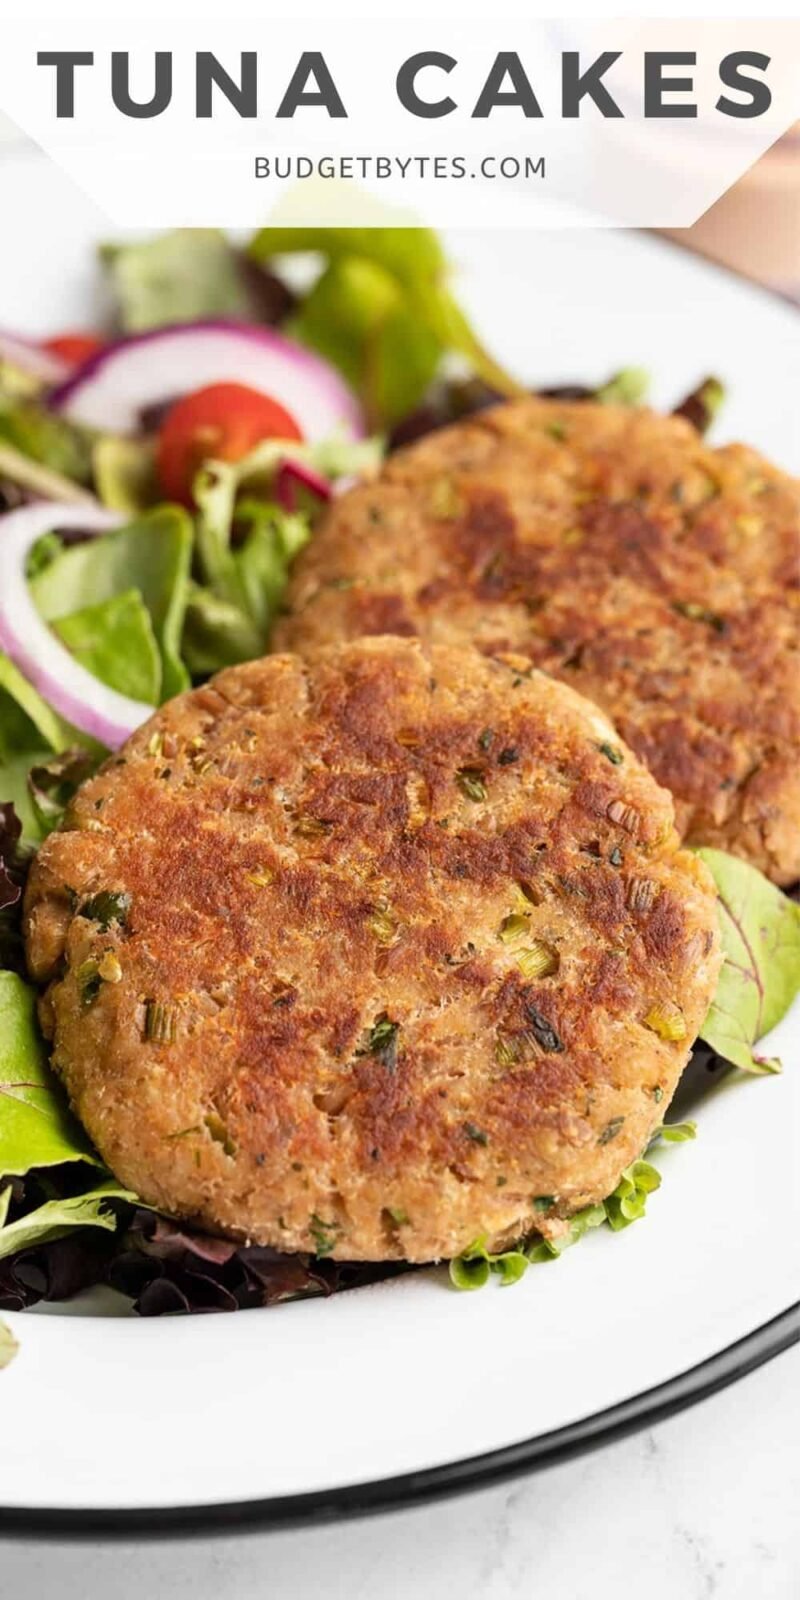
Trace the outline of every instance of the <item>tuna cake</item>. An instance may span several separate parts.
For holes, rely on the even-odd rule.
[[[43,985],[42,1022],[74,1108],[116,1176],[159,1209],[258,1243],[355,1259],[423,1261],[455,1255],[481,1234],[505,1242],[538,1226],[556,1233],[569,1213],[609,1193],[663,1118],[714,989],[719,963],[714,889],[702,863],[678,847],[671,801],[593,705],[518,659],[486,659],[476,651],[383,637],[331,648],[306,663],[288,653],[234,668],[162,709],[76,796],[63,829],[46,840],[32,868],[25,908],[30,971]]]
[[[436,433],[390,458],[379,480],[343,496],[297,564],[289,596],[290,615],[278,630],[277,648],[300,649],[345,638],[389,632],[446,644],[472,641],[485,653],[514,650],[592,699],[612,717],[621,735],[674,797],[679,831],[688,842],[729,848],[784,885],[800,874],[800,485],[740,444],[712,450],[683,419],[593,404],[524,399]]]

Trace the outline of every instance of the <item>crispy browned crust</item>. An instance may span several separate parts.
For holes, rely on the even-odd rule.
[[[710,450],[685,421],[647,412],[531,399],[508,404],[432,436],[390,459],[379,481],[343,497],[298,563],[289,596],[290,616],[278,629],[277,648],[300,649],[365,634],[393,632],[450,644],[472,640],[483,651],[518,650],[604,707],[630,745],[674,796],[679,829],[687,841],[731,849],[783,884],[800,877],[800,486],[743,445]]]
[[[28,954],[33,977],[49,986],[41,1008],[55,1063],[80,1117],[116,1175],[158,1208],[286,1250],[321,1248],[346,1258],[427,1260],[456,1254],[480,1234],[505,1240],[608,1194],[663,1117],[712,993],[719,964],[713,887],[703,865],[676,847],[671,802],[592,705],[519,661],[488,660],[475,652],[385,638],[334,648],[306,664],[287,654],[233,669],[167,706],[79,793],[63,830],[45,842],[31,871],[26,907]],[[87,914],[86,901],[103,890],[131,897],[125,925],[103,928]],[[684,1036],[672,1043],[645,1021],[660,1004],[683,1020]],[[167,1006],[174,1038],[147,1038],[147,1002]],[[550,975],[526,979],[518,957],[529,949],[545,950]],[[515,938],[501,938],[505,918],[521,918]],[[544,1195],[556,1200],[549,1217],[532,1205]]]

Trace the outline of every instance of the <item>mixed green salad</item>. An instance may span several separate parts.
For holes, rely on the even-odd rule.
[[[100,251],[116,309],[112,328],[62,333],[40,344],[0,330],[0,1308],[16,1310],[103,1283],[123,1291],[142,1314],[244,1307],[334,1290],[403,1270],[295,1256],[203,1236],[154,1213],[116,1183],[69,1114],[37,1026],[35,994],[26,977],[19,919],[25,876],[34,850],[59,821],[75,789],[160,703],[224,667],[265,653],[292,562],[330,499],[354,479],[376,472],[385,451],[523,388],[485,350],[453,296],[447,264],[436,236],[423,230],[263,230],[243,249],[213,230],[181,231]],[[718,887],[726,963],[703,1035],[706,1052],[751,1073],[775,1071],[779,1064],[758,1054],[758,1041],[780,1020],[800,987],[800,907],[745,864],[716,850],[702,851]],[[477,1288],[493,1273],[506,1284],[603,1222],[617,1232],[642,1216],[660,1175],[644,1156],[627,1170],[613,1196],[577,1216],[557,1247],[538,1237],[497,1256],[479,1239],[450,1269],[457,1288]],[[628,368],[598,387],[546,391],[631,405],[643,398],[645,376]],[[708,378],[677,409],[703,432],[723,398],[718,382]],[[692,1123],[660,1129],[667,1142],[694,1136]],[[0,1324],[0,1366],[14,1351]]]

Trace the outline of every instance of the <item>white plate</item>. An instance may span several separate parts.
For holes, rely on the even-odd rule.
[[[641,1227],[592,1235],[557,1264],[532,1270],[518,1287],[463,1296],[449,1291],[442,1273],[428,1272],[342,1296],[231,1316],[153,1320],[54,1313],[9,1317],[20,1342],[19,1356],[1,1376],[0,1528],[40,1523],[67,1529],[157,1527],[329,1513],[436,1492],[553,1457],[706,1391],[798,1336],[800,1187],[800,1015],[773,1039],[788,1068],[780,1079],[726,1078],[699,1105],[700,1138],[663,1154],[664,1184]],[[799,468],[797,315],[786,305],[654,240],[632,235],[455,235],[450,248],[463,269],[462,290],[490,344],[533,381],[598,380],[624,364],[645,365],[655,374],[657,400],[668,405],[711,370],[729,382],[730,396],[721,433],[749,438],[789,468]],[[95,210],[37,157],[0,161],[0,205],[7,224],[0,268],[0,325],[37,332],[94,320],[92,245],[105,229]]]

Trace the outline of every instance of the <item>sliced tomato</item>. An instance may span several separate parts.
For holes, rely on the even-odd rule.
[[[76,331],[58,335],[42,342],[42,347],[68,364],[75,366],[80,365],[104,347],[105,341],[96,335]]]
[[[271,438],[301,440],[303,436],[294,418],[278,401],[244,385],[231,382],[214,384],[183,397],[170,408],[160,429],[157,453],[158,476],[164,493],[175,500],[191,506],[193,480],[203,461],[209,458],[231,462],[241,460],[261,441]]]

